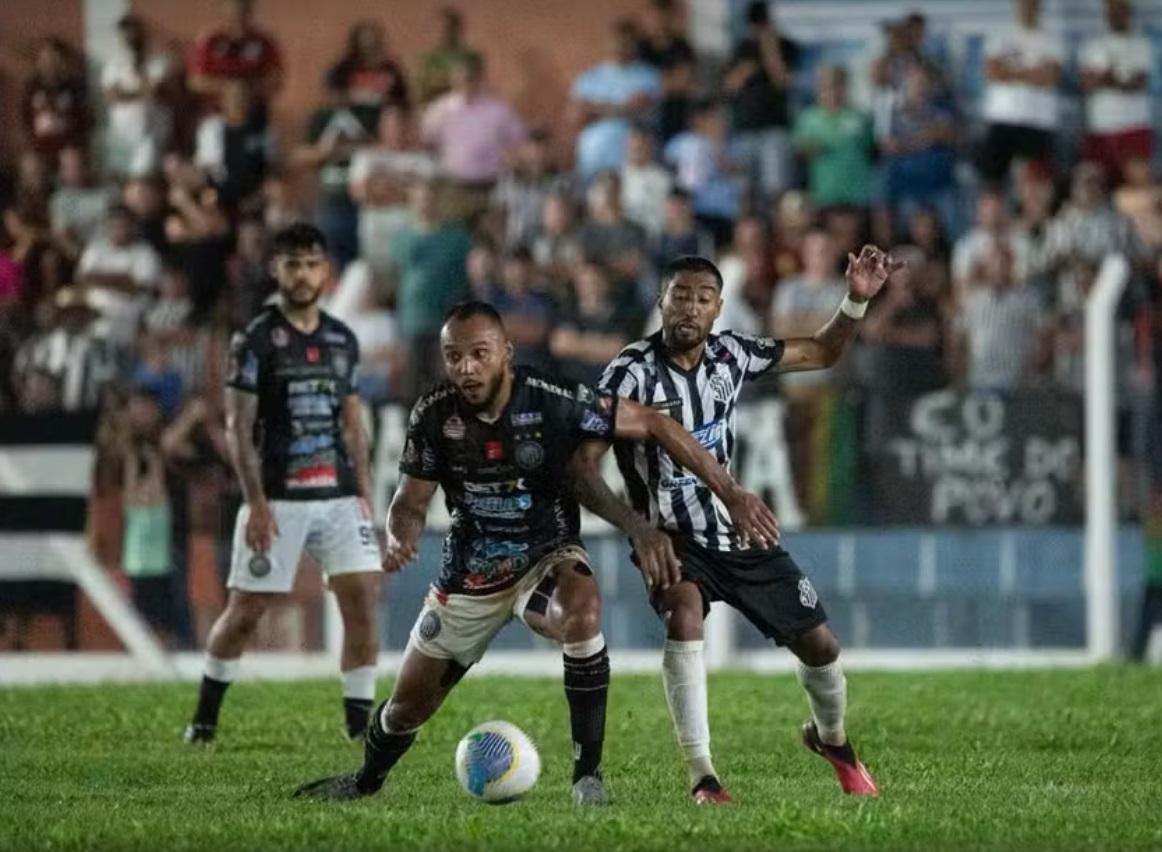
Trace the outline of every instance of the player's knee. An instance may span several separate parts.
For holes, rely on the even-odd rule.
[[[595,592],[574,599],[568,609],[564,612],[562,620],[561,639],[565,642],[583,641],[595,637],[601,630],[601,611],[600,596]]]
[[[252,634],[256,629],[267,607],[267,601],[263,598],[256,595],[239,595],[231,598],[226,616],[229,632],[244,636]]]
[[[697,641],[703,639],[703,620],[701,606],[693,606],[686,602],[681,602],[669,609],[666,614],[667,638],[676,641]]]
[[[838,660],[840,653],[840,647],[837,637],[826,625],[820,625],[802,636],[794,643],[792,649],[803,664],[812,667],[828,666]]]

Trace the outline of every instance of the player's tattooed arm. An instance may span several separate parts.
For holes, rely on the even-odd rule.
[[[395,493],[387,515],[386,528],[387,535],[383,565],[385,571],[396,572],[418,556],[418,544],[425,525],[428,507],[438,487],[437,482],[404,475]]]
[[[254,432],[258,408],[258,395],[228,387],[226,391],[226,405],[227,437],[231,460],[239,480],[247,504],[252,505],[266,502],[262,479],[260,455],[254,441]]]
[[[372,483],[370,465],[370,444],[363,420],[360,398],[356,395],[351,394],[344,397],[342,411],[342,426],[344,442],[355,474],[360,497],[370,502],[372,494]]]
[[[837,362],[847,346],[855,336],[869,301],[877,295],[893,273],[905,264],[895,260],[875,246],[865,245],[858,257],[849,253],[846,274],[849,291],[843,302],[832,318],[811,337],[786,339],[783,355],[776,368],[780,372],[805,371],[829,368]]]
[[[573,454],[568,470],[569,485],[579,504],[616,527],[631,539],[636,562],[651,589],[656,588],[663,590],[680,581],[680,565],[669,536],[653,527],[610,489],[600,470],[600,461],[610,445],[602,441],[584,441]]]

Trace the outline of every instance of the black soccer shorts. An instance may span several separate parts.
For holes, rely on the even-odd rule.
[[[700,590],[703,602],[703,618],[709,613],[711,602],[722,601],[738,611],[765,636],[783,647],[815,627],[827,622],[827,615],[815,589],[788,552],[779,547],[772,550],[718,551],[709,549],[684,536],[672,535],[675,551],[680,562],[682,579],[694,583]],[[663,616],[663,596],[658,592],[651,594],[651,604],[659,616]]]

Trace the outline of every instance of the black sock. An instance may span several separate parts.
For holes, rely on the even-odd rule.
[[[344,697],[343,701],[348,735],[354,737],[364,734],[367,729],[371,710],[373,706],[373,700]]]
[[[230,686],[229,682],[216,680],[205,675],[201,683],[198,702],[193,722],[194,724],[216,726],[221,706],[226,690]]]
[[[413,743],[416,737],[416,732],[402,733],[394,733],[384,730],[381,720],[382,709],[387,704],[386,700],[374,710],[366,730],[364,763],[356,775],[356,788],[363,793],[375,793],[382,787],[388,773]]]
[[[606,716],[607,697],[610,680],[610,664],[606,649],[602,647],[598,653],[586,658],[564,657],[564,687],[570,710],[571,726],[575,760],[573,783],[583,777],[596,774],[601,764]]]

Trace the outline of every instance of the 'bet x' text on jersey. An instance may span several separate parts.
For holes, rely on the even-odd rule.
[[[736,405],[744,381],[756,377],[773,368],[783,356],[783,341],[729,331],[708,337],[702,361],[689,372],[670,361],[660,332],[625,348],[606,369],[599,383],[601,390],[651,406],[680,421],[723,467],[729,469],[735,446]],[[724,506],[700,480],[676,464],[659,444],[636,441],[615,441],[615,455],[633,507],[657,526],[692,538],[696,543],[714,550],[737,550],[741,544]]]
[[[580,545],[580,509],[566,486],[566,469],[578,445],[586,439],[611,437],[616,419],[616,396],[599,393],[585,385],[563,384],[529,367],[516,366],[511,399],[498,419],[489,423],[477,416],[450,384],[441,385],[421,398],[413,410],[400,466],[401,474],[440,483],[452,521],[443,549],[441,573],[436,585],[441,594],[491,595],[514,585],[546,555],[568,544]]]

